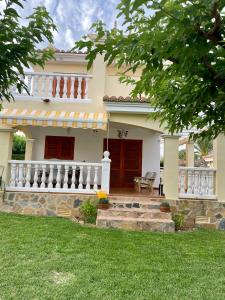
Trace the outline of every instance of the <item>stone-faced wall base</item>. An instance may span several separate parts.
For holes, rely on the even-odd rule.
[[[213,200],[197,200],[187,199],[183,199],[181,200],[167,200],[170,204],[172,212],[183,212],[185,217],[185,227],[191,228],[195,227],[195,220],[197,216],[204,216],[208,218],[209,218],[209,224],[213,224],[212,226],[208,225],[204,226],[206,228],[218,228],[222,229],[221,225],[224,221],[224,230],[225,228],[225,202],[220,202]]]
[[[49,216],[60,216],[64,213],[69,217],[80,217],[79,208],[83,202],[89,199],[93,199],[93,201],[97,198],[93,195],[83,194],[60,194],[48,193],[14,192],[6,192],[4,202],[3,204],[7,205],[11,207],[13,212],[20,214],[30,215]]]

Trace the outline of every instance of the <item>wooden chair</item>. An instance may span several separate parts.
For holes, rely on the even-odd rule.
[[[135,189],[137,192],[141,192],[142,188],[144,188],[151,193],[153,192],[153,186],[157,173],[155,172],[147,172],[144,177],[135,177],[134,179],[134,183]]]

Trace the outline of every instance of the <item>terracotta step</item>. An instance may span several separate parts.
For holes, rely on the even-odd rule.
[[[98,216],[97,219],[97,223],[96,223],[98,227],[109,228],[114,228],[130,230],[146,231],[163,232],[174,232],[174,223],[172,220],[164,219],[157,219],[135,218],[114,217],[110,216]]]
[[[169,213],[164,213],[162,212],[158,209],[151,209],[133,208],[111,208],[107,210],[98,210],[98,216],[106,216],[123,217],[128,218],[126,217],[137,218],[156,219],[164,219],[171,220],[171,214]]]
[[[109,200],[111,201],[120,202],[147,202],[145,203],[154,202],[159,203],[163,200],[161,198],[147,197],[148,196],[143,197],[142,195],[142,197],[136,196],[109,196]]]

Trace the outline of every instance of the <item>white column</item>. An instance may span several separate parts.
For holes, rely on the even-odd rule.
[[[28,161],[32,160],[33,147],[34,143],[35,140],[33,139],[27,139],[26,141],[25,156],[25,160],[29,160]]]
[[[189,142],[186,143],[186,163],[187,167],[194,167],[194,142],[189,141]]]
[[[167,199],[175,200],[178,199],[178,189],[179,163],[179,159],[178,155],[179,147],[179,136],[177,135],[171,136],[173,135],[165,135],[163,136],[164,140],[164,190],[166,198]]]
[[[104,158],[102,160],[102,168],[101,185],[101,190],[106,191],[104,192],[109,193],[110,183],[110,169],[111,159],[109,159],[110,152],[106,151],[104,153]]]
[[[14,129],[5,127],[0,127],[0,167],[1,165],[4,169],[3,174],[3,180],[7,185],[8,183],[8,182],[10,170],[8,162],[11,158],[12,152],[12,146]],[[1,171],[1,167],[0,169]]]
[[[217,169],[216,174],[216,194],[219,201],[224,201],[225,203],[225,134],[219,134],[215,141],[214,142],[213,146],[214,158],[214,167]]]

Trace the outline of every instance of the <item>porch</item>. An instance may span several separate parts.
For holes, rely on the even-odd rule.
[[[134,177],[144,176],[147,171],[152,171],[158,173],[153,187],[158,188],[160,173],[160,153],[159,134],[152,130],[130,125],[126,125],[114,122],[109,122],[109,131],[93,128],[56,128],[49,126],[45,127],[35,126],[18,126],[26,134],[26,147],[25,160],[19,161],[11,159],[11,153],[9,159],[5,165],[5,172],[6,190],[9,192],[37,192],[82,194],[95,194],[97,189],[102,189],[111,194],[127,194],[135,196],[150,195],[144,191],[140,193],[134,191]],[[13,129],[4,129],[4,135],[11,139],[13,133]],[[125,132],[127,132],[126,136],[119,136]],[[154,196],[157,196],[157,191],[154,191]]]

